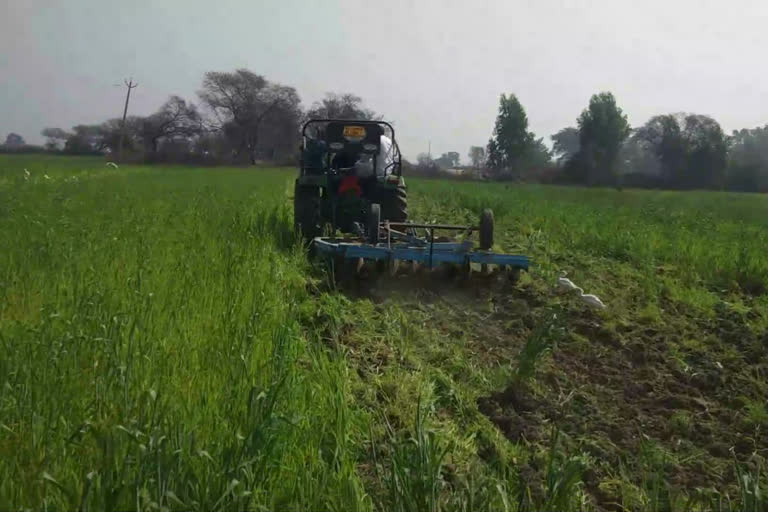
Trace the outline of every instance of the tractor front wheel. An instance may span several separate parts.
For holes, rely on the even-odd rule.
[[[294,190],[294,227],[296,231],[300,233],[303,239],[310,241],[315,237],[320,235],[321,228],[320,215],[320,201],[319,188],[314,186],[307,186],[296,183]]]

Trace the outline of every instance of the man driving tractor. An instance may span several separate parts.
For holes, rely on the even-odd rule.
[[[389,123],[377,121],[317,119],[309,121],[303,128],[302,164],[295,191],[295,223],[307,238],[312,238],[326,226],[346,232],[354,232],[356,224],[364,223],[372,211],[381,212],[381,219],[402,222],[407,218],[407,203],[405,185],[401,173],[401,157],[394,138],[394,130]]]
[[[371,177],[374,173],[374,169],[373,160],[369,154],[357,153],[345,150],[338,153],[333,157],[332,167],[338,170],[345,169],[354,169],[354,175],[361,177]],[[393,173],[394,162],[393,147],[392,140],[385,135],[380,135],[380,150],[375,156],[375,160],[376,176],[383,176]]]

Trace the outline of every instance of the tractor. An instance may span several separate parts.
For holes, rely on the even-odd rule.
[[[494,217],[490,209],[482,210],[478,224],[472,226],[430,223],[416,223],[408,220],[406,187],[402,175],[402,162],[393,127],[387,122],[370,120],[312,119],[303,126],[300,171],[294,190],[294,225],[316,254],[324,255],[332,264],[353,265],[358,274],[369,265],[388,268],[391,275],[395,275],[400,262],[411,262],[410,269],[422,267],[430,270],[442,266],[462,266],[465,275],[471,275],[473,266],[488,274],[490,266],[511,270],[513,276],[528,268],[527,256],[492,253]],[[459,232],[457,237],[437,236],[437,232]],[[478,247],[470,238],[474,232],[479,235]],[[337,230],[345,234],[340,238],[336,236]]]
[[[304,239],[310,242],[316,237],[335,233],[337,230],[362,236],[372,243],[378,242],[380,223],[386,221],[404,223],[407,219],[407,194],[402,172],[402,161],[393,126],[385,121],[329,119],[312,119],[305,123],[302,129],[300,169],[294,188],[294,225]]]

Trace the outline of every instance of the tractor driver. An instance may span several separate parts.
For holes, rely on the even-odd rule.
[[[343,151],[336,154],[333,159],[332,167],[338,170],[347,169],[350,174],[360,177],[372,177],[374,172],[373,163],[373,159],[370,154],[353,153],[348,151]],[[376,163],[376,175],[381,176],[391,174],[394,161],[393,147],[392,140],[385,135],[381,135],[379,152],[375,155]]]
[[[376,172],[377,176],[383,176],[392,172],[392,165],[394,161],[393,151],[393,147],[391,139],[385,135],[381,135],[379,152],[375,155]],[[354,165],[355,169],[355,174],[360,177],[371,177],[374,172],[372,155],[363,155],[355,161]]]
[[[342,151],[334,155],[332,163],[332,167],[338,170],[347,169],[351,169],[355,167],[359,159],[359,154],[355,154],[349,151]]]

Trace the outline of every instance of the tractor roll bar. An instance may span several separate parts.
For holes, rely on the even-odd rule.
[[[311,119],[305,122],[302,128],[302,136],[305,137],[307,127],[312,124],[332,122],[356,124],[379,125],[384,125],[390,129],[392,136],[393,142],[396,140],[394,127],[389,122],[383,121],[366,120],[344,119],[317,118],[315,119]]]
[[[402,156],[396,139],[394,127],[389,122],[383,121],[367,120],[345,119],[315,118],[305,122],[302,128],[302,138],[307,138],[306,130],[310,125],[315,124],[334,122],[339,123],[346,123],[362,125],[382,125],[389,128],[392,136],[392,142],[393,146],[396,150],[396,158],[397,176],[402,176]],[[329,157],[329,167],[330,165],[330,155]]]

